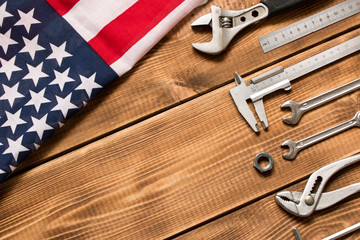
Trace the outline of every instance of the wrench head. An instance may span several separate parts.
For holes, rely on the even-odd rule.
[[[224,28],[220,26],[220,18],[228,13],[228,10],[223,9],[218,6],[211,6],[211,13],[203,16],[199,18],[191,24],[193,26],[210,25],[212,28],[212,39],[210,42],[196,43],[192,43],[193,47],[199,51],[214,55],[219,53],[223,51],[228,45],[237,32],[234,32],[232,28]]]
[[[291,117],[289,118],[283,118],[283,120],[285,123],[293,125],[299,122],[300,119],[304,112],[301,108],[302,104],[298,102],[290,100],[282,104],[281,107],[282,109],[289,108],[290,108],[291,113]]]
[[[296,158],[297,154],[300,150],[297,146],[297,142],[291,140],[287,140],[280,146],[283,147],[287,147],[289,149],[289,153],[287,154],[283,154],[283,157],[288,160],[292,160]]]
[[[204,52],[210,54],[217,54],[224,50],[228,43],[224,46],[225,41],[223,41],[223,28],[220,27],[220,17],[222,14],[222,8],[217,6],[211,6],[211,13],[205,15],[199,18],[192,23],[191,26],[198,26],[211,25],[212,29],[212,40],[209,42],[197,43],[193,43],[192,46],[199,51]]]
[[[192,23],[192,26],[196,26],[209,25],[212,27],[212,33],[213,37],[211,41],[206,43],[194,43],[193,47],[198,50],[210,54],[217,54],[221,52],[226,48],[237,33],[247,26],[268,16],[268,8],[264,3],[260,3],[247,9],[243,10],[236,11],[223,9],[218,6],[211,6],[211,13],[203,16],[198,19]],[[253,15],[253,11],[257,13]]]

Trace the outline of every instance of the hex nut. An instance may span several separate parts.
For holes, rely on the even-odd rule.
[[[254,161],[254,167],[259,171],[262,173],[263,173],[270,171],[273,167],[273,163],[274,165],[273,159],[270,154],[267,153],[267,152],[263,152],[256,155]],[[265,167],[261,167],[259,164],[259,160],[262,158],[266,158],[268,161],[268,165]]]

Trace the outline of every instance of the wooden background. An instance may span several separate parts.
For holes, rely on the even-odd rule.
[[[265,106],[270,125],[268,130],[256,135],[239,114],[229,94],[229,89],[234,87],[233,72],[237,71],[247,80],[277,66],[287,67],[360,34],[360,14],[356,15],[273,51],[264,54],[258,42],[260,37],[343,1],[337,0],[325,0],[313,1],[297,9],[262,21],[247,28],[236,37],[225,52],[215,57],[196,52],[190,45],[194,42],[210,41],[211,35],[209,29],[191,29],[190,24],[200,16],[209,12],[211,3],[229,9],[242,9],[258,4],[257,0],[212,0],[207,6],[196,9],[184,19],[151,50],[131,71],[111,84],[74,117],[20,167],[9,180],[0,185],[0,239],[244,239],[294,239],[292,228],[298,227],[304,239],[321,239],[360,221],[360,198],[359,193],[335,206],[302,219],[289,215],[279,208],[274,199],[276,193],[285,189],[302,191],[310,174],[324,165],[360,152],[360,129],[355,128],[300,152],[295,161],[285,161],[281,155],[287,151],[279,146],[287,139],[299,140],[352,118],[360,108],[360,92],[358,91],[306,114],[297,126],[287,126],[282,121],[290,112],[281,111],[280,105],[288,99],[302,101],[360,77],[360,54],[355,54],[293,82],[292,92],[277,92],[265,98]],[[360,181],[360,163],[337,175],[328,185],[327,190],[337,189]],[[274,158],[275,164],[270,174],[260,174],[253,167],[254,155],[267,150]],[[360,239],[359,231],[347,237],[351,239]]]

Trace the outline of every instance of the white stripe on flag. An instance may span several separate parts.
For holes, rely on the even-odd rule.
[[[204,0],[186,0],[176,8],[166,17],[157,25],[150,31],[141,39],[130,48],[124,55],[112,64],[111,63],[111,68],[120,76],[128,71],[166,34],[172,28],[184,17]],[[188,46],[191,48],[191,45]]]
[[[63,16],[74,28],[86,41],[90,40],[98,34],[100,30],[117,17],[139,0],[101,0],[103,1],[95,0],[81,0],[77,2],[73,8]],[[121,29],[118,30],[121,31]]]

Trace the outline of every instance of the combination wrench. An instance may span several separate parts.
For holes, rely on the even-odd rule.
[[[354,127],[360,127],[360,111],[358,111],[353,118],[347,121],[333,127],[324,131],[311,136],[297,142],[291,140],[287,140],[280,146],[284,147],[288,147],[289,149],[289,153],[287,154],[282,154],[285,159],[291,160],[295,159],[298,153],[299,152],[304,149],[321,141]]]
[[[303,102],[298,102],[290,100],[285,102],[281,107],[282,109],[286,108],[290,108],[292,114],[290,118],[284,118],[283,121],[288,124],[294,124],[298,123],[300,119],[305,112],[309,111],[327,103],[348,94],[359,89],[360,89],[360,78],[359,78],[341,86],[326,92],[310,99]]]

